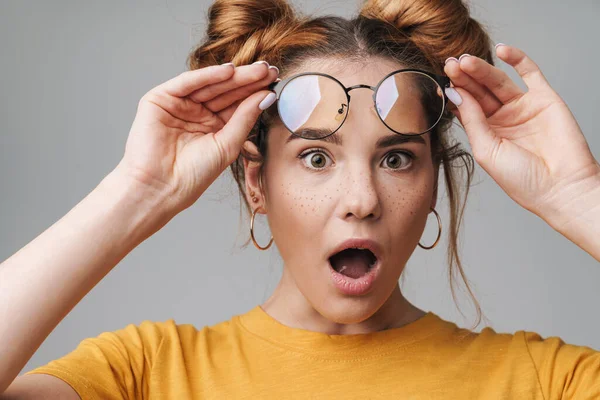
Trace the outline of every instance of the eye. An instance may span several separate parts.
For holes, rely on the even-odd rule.
[[[317,150],[309,150],[299,155],[298,158],[302,159],[305,166],[310,169],[315,169],[319,170],[324,168],[331,164],[331,160],[323,151]]]
[[[387,168],[395,170],[399,170],[408,168],[412,163],[414,156],[410,153],[402,151],[392,152],[387,154],[383,160],[382,164],[387,164]],[[405,159],[404,163],[405,165],[403,168],[403,158]]]

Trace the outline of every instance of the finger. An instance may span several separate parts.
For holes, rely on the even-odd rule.
[[[458,107],[459,119],[467,135],[472,148],[473,154],[477,161],[481,164],[481,160],[485,160],[493,153],[497,140],[487,121],[487,117],[484,114],[479,103],[471,94],[470,92],[462,88],[456,87],[452,89],[455,89],[462,99],[462,103]]]
[[[243,144],[262,111],[259,106],[266,98],[273,94],[271,91],[260,91],[245,99],[237,108],[229,120],[221,130],[214,135],[215,140],[223,152],[223,156],[228,165],[232,163],[238,155]]]
[[[545,77],[536,63],[532,60],[521,50],[513,46],[505,45],[497,46],[497,54],[500,59],[514,67],[529,89],[547,89],[550,85]]]
[[[173,128],[183,129],[190,131],[208,130],[213,132],[221,128],[224,124],[217,115],[201,105],[193,102],[186,97],[181,98],[172,96],[161,90],[154,91],[150,90],[140,101],[139,107],[143,107],[147,110],[146,106],[150,105],[156,113],[156,107],[162,110],[159,114],[160,122]]]
[[[231,117],[234,113],[237,108],[242,102],[245,99],[240,99],[232,104],[226,108],[218,112],[217,115],[218,116],[220,120],[224,121],[226,123]],[[277,77],[276,81],[280,81],[282,79],[278,78]]]
[[[266,78],[268,75],[270,70],[268,64],[264,63],[251,64],[253,65],[236,67],[235,72],[231,78],[225,81],[219,82],[212,85],[206,86],[196,91],[189,96],[192,101],[199,103],[204,103],[224,93],[256,82]]]
[[[258,91],[264,89],[278,77],[278,71],[274,69],[270,69],[266,77],[256,82],[224,93],[204,103],[204,106],[213,112],[218,112],[228,107],[234,103],[245,98]]]
[[[470,76],[476,82],[489,90],[502,104],[506,104],[523,95],[523,91],[518,86],[505,72],[490,64],[486,61],[478,57],[472,56],[465,56],[460,61],[460,69]]]
[[[225,121],[225,123],[230,120],[238,106],[242,103],[243,100],[238,100],[238,101],[232,104],[228,107],[217,113],[221,120]]]
[[[152,91],[163,91],[169,95],[182,98],[203,87],[209,85],[224,81],[230,78],[234,72],[234,68],[232,64],[227,64],[218,66],[211,66],[194,70],[186,71],[154,88]]]
[[[494,114],[503,104],[490,90],[478,83],[466,73],[461,68],[458,61],[454,58],[449,58],[444,70],[446,74],[451,80],[455,87],[458,86],[468,90],[480,104],[485,115],[488,117]]]

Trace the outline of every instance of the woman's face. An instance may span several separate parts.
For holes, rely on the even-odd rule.
[[[284,262],[284,276],[279,286],[286,285],[285,291],[299,294],[320,314],[329,320],[340,323],[354,323],[366,320],[381,308],[396,287],[403,268],[420,240],[431,208],[435,207],[436,173],[431,156],[429,134],[414,137],[412,141],[400,142],[402,137],[389,130],[379,119],[373,108],[372,92],[369,88],[350,91],[351,99],[348,116],[343,126],[328,140],[308,140],[294,137],[281,123],[275,123],[269,131],[268,150],[262,178],[262,195],[259,203],[250,202],[252,207],[262,206],[266,212],[272,235]],[[329,73],[346,86],[361,84],[375,86],[386,74],[400,68],[397,64],[384,59],[358,65],[345,65],[341,69],[339,62],[307,64],[294,73],[308,71]],[[368,285],[337,285],[331,270],[342,269],[353,274],[370,271],[372,261],[366,251],[344,252],[331,259],[342,243],[355,238],[371,240],[377,250],[377,277]],[[248,191],[260,192],[257,180],[257,167],[251,163],[246,165]],[[419,112],[405,114],[402,118],[415,118],[414,124],[419,125]]]

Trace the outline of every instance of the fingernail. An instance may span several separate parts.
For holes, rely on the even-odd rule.
[[[496,49],[501,46],[507,46],[506,44],[502,43],[497,43],[495,46]]]
[[[221,66],[230,66],[235,67],[235,65],[231,62],[227,63],[221,64]]]
[[[277,73],[278,75],[280,71],[279,70],[276,66],[269,66],[269,69],[274,69]]]
[[[268,62],[264,61],[257,61],[255,62],[251,65],[260,64],[264,64],[268,66],[269,66]]]
[[[468,57],[472,55],[468,54],[464,53],[466,54],[461,55],[458,60],[459,60],[459,63],[464,57]]]
[[[269,93],[259,105],[259,109],[264,110],[265,110],[271,106],[276,100],[276,94],[274,93]]]
[[[463,101],[462,98],[458,92],[453,88],[447,88],[446,87],[445,92],[449,100],[457,106],[457,107],[461,105]]]
[[[454,57],[450,57],[446,59],[445,64],[446,66],[450,60],[452,60],[458,62],[460,61]]]

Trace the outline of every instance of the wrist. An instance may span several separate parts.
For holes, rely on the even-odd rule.
[[[555,194],[552,201],[547,201],[547,205],[541,210],[537,214],[556,230],[562,233],[575,223],[579,219],[592,212],[600,205],[600,164],[596,171],[562,189],[559,194]]]
[[[109,208],[111,212],[115,212],[123,216],[127,225],[128,234],[134,246],[142,242],[169,222],[176,214],[170,206],[169,192],[146,185],[126,175],[117,167],[102,180],[95,190],[101,193],[100,197],[106,200],[105,206]]]
[[[600,262],[600,176],[599,177],[591,179],[581,186],[577,192],[574,191],[571,198],[560,203],[555,203],[554,207],[550,207],[545,214],[539,214],[551,227],[598,260]]]

